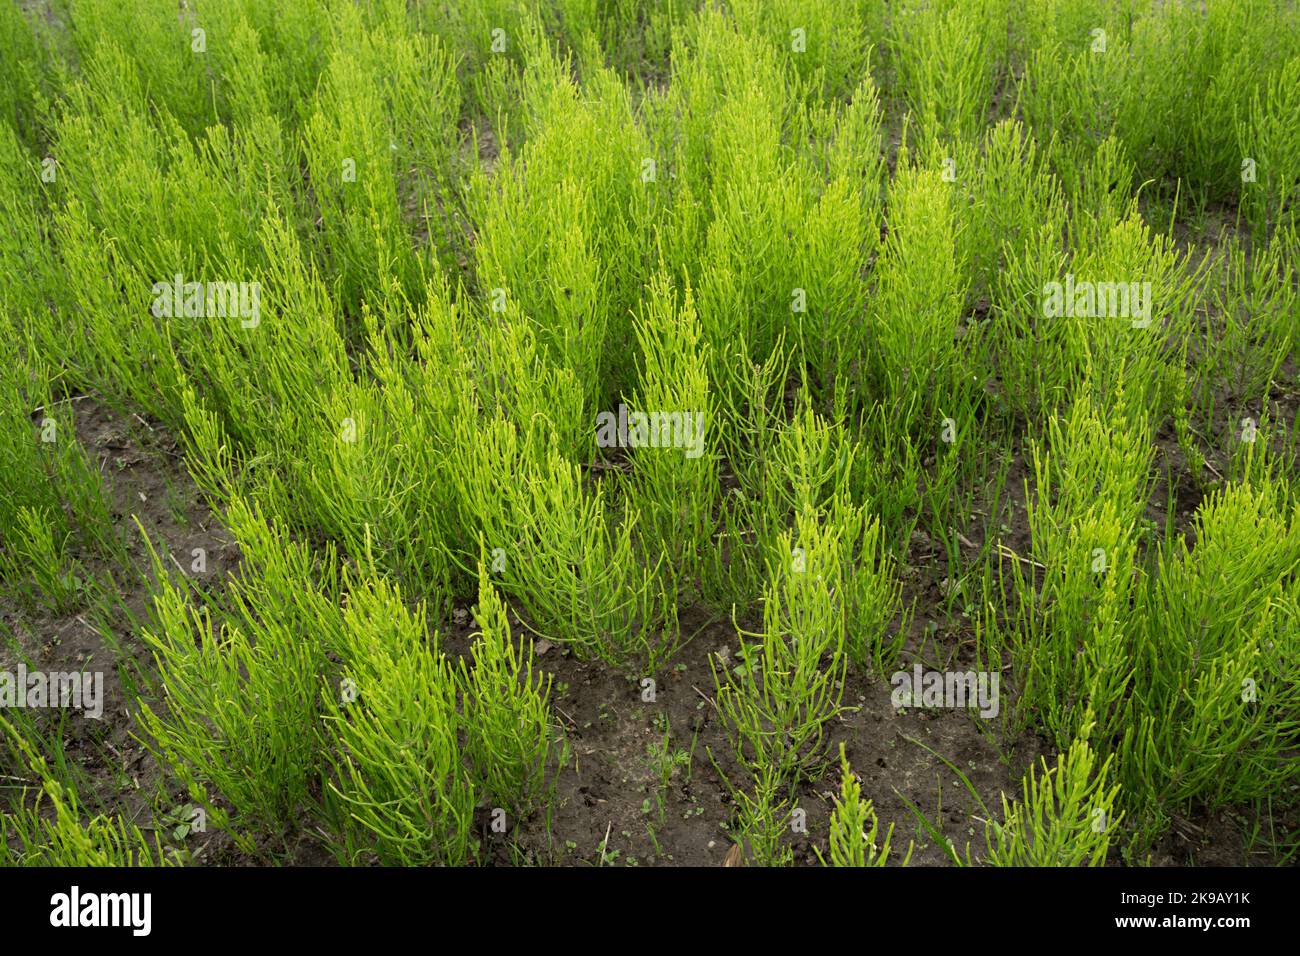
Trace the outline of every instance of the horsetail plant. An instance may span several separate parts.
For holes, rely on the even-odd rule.
[[[235,501],[226,515],[246,560],[242,578],[232,581],[228,604],[223,605],[172,574],[149,544],[157,586],[154,595],[154,621],[141,633],[156,662],[164,695],[158,706],[143,701],[138,719],[143,740],[189,791],[222,796],[233,809],[230,827],[280,828],[294,823],[309,804],[309,793],[323,765],[318,731],[318,681],[327,668],[326,653],[337,630],[337,598],[331,594],[332,557],[326,552],[318,580],[317,560],[305,546],[286,543],[284,527],[268,521],[245,502]],[[205,807],[215,825],[225,820],[225,809],[209,801]]]
[[[23,758],[38,784],[35,803],[19,807],[15,812],[0,813],[0,866],[80,867],[175,866],[184,862],[184,855],[164,848],[157,834],[148,837],[139,826],[122,818],[103,814],[88,816],[75,791],[68,788],[52,773],[44,756],[11,724],[0,716],[0,734]]]
[[[458,677],[461,693],[465,751],[483,795],[516,816],[529,814],[545,796],[546,775],[555,733],[549,712],[550,675],[534,674],[532,643],[516,645],[512,638],[506,606],[492,586],[485,565],[480,565],[479,600],[475,615],[481,629],[472,647],[473,667],[462,657]]]
[[[797,517],[795,530],[781,537],[781,549],[769,559],[769,583],[764,597],[763,630],[750,636],[741,631],[741,657],[752,664],[719,674],[717,663],[710,659],[715,682],[717,710],[726,723],[738,760],[755,775],[769,768],[788,778],[819,775],[824,763],[825,725],[840,712],[847,661],[844,608],[839,604],[842,552],[839,528],[822,524],[814,513],[807,510]]]
[[[888,865],[894,828],[891,823],[878,846],[877,841],[879,827],[872,799],[862,799],[860,781],[851,769],[845,751],[845,745],[840,743],[841,787],[830,817],[828,840],[828,856],[823,856],[819,848],[815,851],[824,866],[838,867],[883,867]],[[914,844],[909,843],[908,851],[901,864],[905,866],[912,855]]]
[[[1043,760],[1040,775],[1032,767],[1024,780],[1022,798],[1010,803],[1002,796],[1002,821],[990,821],[986,828],[988,853],[984,863],[995,866],[1104,866],[1113,834],[1117,833],[1123,817],[1116,806],[1121,788],[1110,783],[1112,757],[1101,761],[1085,740],[1079,739],[1058,756],[1054,767]]]
[[[388,866],[464,865],[476,852],[471,834],[477,790],[464,765],[458,739],[457,685],[455,671],[427,631],[423,609],[407,610],[397,590],[381,579],[369,580],[349,592],[338,647],[342,662],[339,680],[325,679],[320,685],[323,728],[331,774],[326,783],[323,809],[337,854],[350,865],[372,858]]]

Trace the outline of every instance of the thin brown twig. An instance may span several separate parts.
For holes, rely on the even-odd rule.
[[[92,397],[88,394],[53,400],[49,405],[56,405],[81,401]],[[32,413],[43,412],[48,406],[42,405],[34,408]]]
[[[598,866],[603,867],[606,854],[608,850],[608,840],[610,832],[612,828],[612,819],[607,825],[607,829],[604,840],[602,842],[600,850],[600,857],[598,862]]]

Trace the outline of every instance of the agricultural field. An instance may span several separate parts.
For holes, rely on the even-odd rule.
[[[0,0],[0,864],[12,866],[1295,866],[1300,837],[1300,3],[1263,0]]]

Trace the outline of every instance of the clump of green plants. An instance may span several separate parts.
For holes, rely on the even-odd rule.
[[[1022,798],[1011,803],[1002,797],[1002,821],[989,823],[986,832],[988,851],[984,862],[996,866],[1104,866],[1112,837],[1123,817],[1116,807],[1120,786],[1108,784],[1112,761],[1108,757],[1099,764],[1097,754],[1081,739],[1057,757],[1056,765],[1050,767],[1044,758],[1040,775],[1031,768],[1024,781]]]
[[[341,638],[336,571],[331,553],[315,554],[304,544],[290,542],[283,527],[267,520],[251,506],[237,500],[226,513],[227,524],[239,543],[245,562],[239,578],[230,582],[225,601],[217,600],[171,572],[150,545],[156,581],[153,616],[141,634],[155,660],[160,695],[156,702],[143,701],[138,718],[142,740],[208,813],[210,822],[238,834],[245,829],[275,830],[294,825],[310,805],[310,795],[324,765],[319,730],[321,676],[329,670],[327,654]]]
[[[0,866],[76,867],[175,866],[184,863],[184,856],[165,848],[156,834],[150,837],[136,824],[119,817],[101,813],[90,815],[83,806],[76,792],[51,769],[46,758],[22,730],[0,716],[0,733],[5,750],[14,750],[23,761],[23,767],[35,780],[35,798],[29,803],[20,798],[17,808],[0,813]]]
[[[738,808],[734,825],[740,840],[741,851],[749,861],[758,866],[782,867],[792,865],[794,853],[788,842],[792,804],[788,782],[777,767],[765,764],[754,773],[752,789],[732,786],[731,791]]]
[[[890,824],[879,844],[877,842],[879,827],[872,799],[862,797],[860,782],[851,769],[845,751],[845,746],[840,744],[841,788],[830,817],[827,857],[822,855],[820,849],[815,850],[823,865],[835,867],[882,867],[888,865],[894,826]],[[906,865],[912,854],[913,845],[909,844],[908,852],[901,864]]]
[[[1300,84],[1300,56],[1296,56],[1266,78],[1266,83],[1256,86],[1246,107],[1237,121],[1238,139],[1242,157],[1242,186],[1243,202],[1257,238],[1262,240],[1272,230],[1286,226],[1295,227],[1297,200],[1300,184],[1291,160],[1300,148],[1300,124],[1297,120],[1297,88]]]
[[[526,815],[545,797],[546,774],[556,732],[551,722],[550,707],[551,676],[535,672],[531,642],[517,644],[512,637],[506,606],[492,586],[485,568],[481,568],[479,599],[475,616],[481,629],[472,646],[472,665],[462,658],[458,675],[461,693],[466,755],[483,793],[514,815]]]
[[[61,614],[77,606],[90,577],[76,556],[80,552],[126,564],[127,558],[112,516],[105,485],[76,436],[70,403],[56,400],[51,371],[43,362],[23,358],[31,343],[20,349],[14,339],[0,345],[0,473],[6,477],[7,494],[0,506],[0,586],[30,605],[44,605]]]
[[[1175,813],[1184,812],[1194,800],[1212,807],[1261,800],[1294,782],[1297,773],[1290,754],[1298,731],[1296,705],[1300,684],[1297,668],[1297,571],[1300,567],[1300,526],[1294,506],[1288,510],[1281,486],[1266,478],[1254,484],[1231,484],[1211,494],[1196,512],[1193,546],[1179,539],[1160,551],[1157,570],[1144,593],[1145,627],[1139,631],[1131,705],[1127,718],[1120,770],[1135,811],[1143,812],[1146,836],[1159,833]]]
[[[764,598],[763,631],[742,637],[741,657],[748,665],[719,673],[717,664],[711,660],[717,692],[717,706],[730,731],[739,760],[754,772],[770,767],[787,777],[802,773],[818,774],[824,759],[824,727],[840,712],[847,658],[845,651],[845,619],[832,583],[839,580],[841,552],[837,529],[825,527],[806,511],[797,519],[797,532],[782,537],[782,549],[772,557],[770,582]]]
[[[350,589],[337,649],[342,657],[341,676],[320,686],[321,713],[331,773],[326,785],[324,809],[340,859],[353,865],[372,858],[385,865],[464,864],[476,851],[471,828],[478,791],[462,760],[458,736],[460,728],[456,674],[439,649],[435,633],[431,641],[422,610],[408,611],[396,590],[381,580]],[[501,775],[519,769],[502,766]]]
[[[1126,391],[1120,391],[1109,409],[1097,409],[1087,395],[1078,397],[1067,413],[1049,424],[1048,450],[1034,449],[1035,493],[1029,513],[1034,555],[1042,572],[1037,587],[1015,568],[1019,624],[1011,637],[1011,659],[1019,690],[1020,720],[1038,720],[1063,747],[1081,734],[1085,714],[1090,714],[1099,741],[1113,740],[1119,734],[1127,693],[1134,669],[1133,636],[1141,626],[1141,617],[1132,610],[1141,579],[1139,518],[1149,493],[1153,450],[1145,417]]]
[[[677,608],[660,584],[665,555],[657,555],[652,565],[639,560],[634,535],[641,511],[632,503],[621,516],[610,500],[610,486],[602,483],[587,491],[580,470],[553,447],[544,450],[499,416],[476,430],[466,425],[456,440],[460,454],[454,480],[470,521],[477,524],[488,567],[501,590],[521,604],[527,624],[542,635],[564,641],[585,658],[602,660],[627,673],[652,673],[665,664],[681,639],[676,620]]]
[[[689,287],[679,305],[669,279],[660,273],[647,289],[648,301],[637,327],[638,346],[644,363],[639,386],[627,407],[650,416],[649,427],[657,430],[652,446],[639,448],[629,457],[635,474],[633,495],[642,515],[639,535],[656,549],[667,539],[677,543],[664,582],[670,582],[679,601],[700,590],[706,556],[712,551],[719,489],[714,435],[718,427],[716,404],[710,392],[708,352]]]

